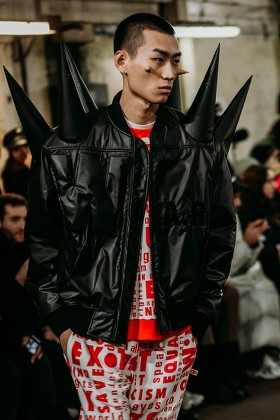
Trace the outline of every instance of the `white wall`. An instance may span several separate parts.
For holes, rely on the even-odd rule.
[[[278,56],[279,42],[271,39],[265,40],[261,37],[240,36],[235,38],[220,40],[215,39],[209,40],[194,40],[193,44],[196,78],[196,88],[198,88],[201,81],[211,60],[213,54],[219,42],[221,46],[220,57],[220,63],[218,80],[217,99],[225,108],[237,92],[249,77],[253,75],[252,82],[250,88],[238,126],[238,128],[246,128],[250,134],[249,138],[237,144],[235,151],[238,160],[248,154],[254,143],[264,138],[273,121],[277,118],[276,102],[279,89],[279,75]],[[232,157],[232,149],[229,156]]]
[[[31,45],[30,53],[26,55],[25,65],[26,65],[28,93],[29,97],[47,121],[49,124],[50,118],[50,110],[47,81],[46,66],[43,49],[43,37],[35,37],[33,41],[29,36],[28,38],[22,38],[23,51],[26,52]],[[0,71],[0,146],[3,137],[6,132],[20,125],[19,119],[12,99],[10,93],[4,73],[3,64],[23,88],[23,82],[21,76],[20,66],[11,41],[0,43],[0,62],[1,66]],[[1,148],[0,172],[8,156],[8,154],[5,148]]]
[[[180,47],[183,53],[182,62],[182,67],[189,71],[188,75],[181,76],[182,96],[183,106],[187,109],[190,105],[197,91],[219,43],[221,48],[217,98],[224,108],[230,103],[236,93],[252,74],[253,78],[246,102],[237,128],[246,128],[249,132],[249,138],[237,144],[235,151],[238,160],[248,154],[253,144],[264,137],[272,123],[277,118],[276,109],[276,101],[279,88],[279,66],[278,59],[279,49],[278,42],[272,39],[265,40],[260,37],[241,36],[229,39],[189,40],[180,40]],[[93,42],[85,45],[84,50],[86,58],[90,82],[107,83],[110,101],[114,95],[121,87],[121,78],[113,63],[112,40],[111,36],[97,36]],[[232,149],[229,156],[232,160]]]
[[[182,77],[183,95],[183,102],[187,110],[202,80],[218,44],[220,41],[221,49],[217,99],[226,107],[230,101],[250,75],[254,76],[238,128],[247,128],[250,134],[250,138],[238,144],[236,148],[237,160],[247,155],[253,143],[263,138],[276,117],[276,99],[279,89],[279,43],[272,39],[265,40],[260,37],[240,36],[236,38],[220,40],[180,40],[180,47],[183,53],[182,65],[191,73]],[[113,63],[113,41],[111,36],[104,36],[98,35],[91,42],[84,44],[82,51],[85,59],[88,76],[88,80],[92,83],[105,83],[108,88],[109,102],[122,86],[121,78]],[[43,50],[42,38],[38,37],[35,42],[26,61],[30,97],[48,122],[50,121],[47,87],[46,66]],[[0,137],[7,130],[13,128],[18,122],[17,115],[10,99],[5,79],[1,72],[0,79]],[[21,84],[18,64],[12,60],[11,44],[0,44],[1,64],[5,64]],[[232,159],[232,150],[229,155]]]

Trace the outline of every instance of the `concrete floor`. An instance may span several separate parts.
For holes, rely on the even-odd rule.
[[[234,404],[219,404],[205,405],[197,410],[199,416],[199,420],[280,420],[280,379],[274,380],[264,380],[259,379],[255,380],[251,380],[247,385],[251,395],[242,402]],[[187,416],[184,420],[188,420]]]

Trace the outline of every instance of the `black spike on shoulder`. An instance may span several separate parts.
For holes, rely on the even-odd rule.
[[[166,103],[167,106],[174,108],[180,111],[182,111],[181,99],[180,88],[179,78],[177,75],[177,77],[174,81],[172,90],[170,94]]]
[[[4,66],[4,71],[13,100],[20,120],[32,155],[34,157],[38,156],[42,147],[45,142],[52,134],[52,130],[45,120],[21,87],[5,67]]]
[[[224,142],[225,148],[228,153],[231,144],[232,138],[236,129],[247,95],[250,85],[252,79],[252,75],[242,87],[233,99],[227,108],[218,120],[214,128],[214,137],[218,140]]]
[[[194,140],[205,143],[212,141],[214,123],[215,107],[218,74],[219,56],[220,46],[218,46],[208,69],[197,94],[191,106],[185,116],[186,130]]]
[[[71,75],[80,100],[85,113],[86,113],[92,122],[98,108],[91,95],[80,73],[66,44],[65,43],[61,43],[62,52],[65,56],[68,64],[69,70]]]
[[[86,101],[82,102],[79,96],[82,92],[81,88],[77,90],[77,82],[75,85],[74,79],[77,81],[70,70],[67,58],[65,53],[65,49],[61,46],[60,75],[60,89],[59,112],[59,121],[58,134],[61,139],[69,143],[77,143],[87,136],[91,129],[91,123],[85,111],[84,106],[87,109]]]

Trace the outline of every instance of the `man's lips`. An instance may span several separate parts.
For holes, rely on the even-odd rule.
[[[162,92],[166,93],[170,93],[172,88],[173,87],[166,85],[168,86],[163,86],[159,88]]]

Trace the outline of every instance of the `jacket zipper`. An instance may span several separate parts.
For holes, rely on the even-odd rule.
[[[142,214],[142,219],[144,219],[145,210],[147,201],[149,181],[149,167],[150,159],[149,152],[145,143],[142,139],[133,136],[132,138],[134,151],[134,159],[136,154],[135,151],[135,145],[136,139],[140,141],[144,146],[145,153],[147,158],[148,170],[148,178],[146,183],[146,187],[144,204]],[[123,297],[123,292],[125,277],[125,270],[124,270],[126,258],[125,258],[124,258],[123,268],[122,273],[123,271],[122,282],[122,293],[120,298],[120,302],[119,309],[122,305]],[[130,223],[127,223],[127,227],[126,232],[127,232],[126,239],[125,253],[126,253],[125,257],[128,255],[127,254],[127,244],[129,237],[129,233]],[[137,263],[138,265],[141,242],[142,230],[138,239],[138,247],[137,252],[138,258]],[[128,213],[130,214],[132,200],[132,196],[130,199]],[[119,318],[116,323],[116,332],[114,336],[118,335],[118,324]],[[137,274],[137,268],[136,268],[134,284],[133,289],[134,291]],[[133,170],[133,175],[134,173],[134,164],[132,168]],[[130,313],[129,311],[128,317],[130,318]],[[143,220],[142,222],[142,227],[143,229]],[[118,313],[120,313],[120,310],[118,310]],[[133,181],[135,177],[133,176]],[[132,304],[132,299],[131,301],[131,306]],[[133,196],[133,192],[132,190],[132,194]],[[133,190],[133,185],[132,188]],[[133,294],[132,297],[133,299]]]
[[[155,262],[154,255],[154,244],[153,237],[154,239],[153,230],[153,203],[152,182],[152,162],[153,144],[152,140],[153,136],[152,130],[151,129],[150,137],[150,141],[149,162],[148,179],[149,183],[150,207],[150,240],[151,250],[151,263],[152,273],[154,292],[154,300],[156,312],[156,316],[157,322],[161,325],[160,319],[160,315],[158,309],[159,307],[157,303],[156,282],[155,267],[154,260]]]

